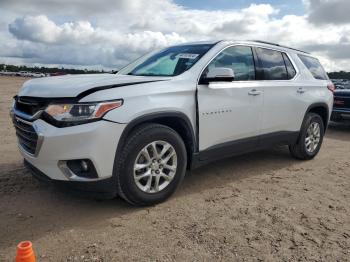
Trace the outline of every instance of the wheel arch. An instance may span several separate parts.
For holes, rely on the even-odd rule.
[[[117,150],[117,157],[122,149],[125,143],[127,138],[132,131],[139,126],[144,124],[151,123],[155,123],[164,125],[169,127],[175,130],[180,136],[183,140],[186,147],[188,161],[187,167],[189,168],[191,166],[192,158],[193,154],[198,151],[198,145],[194,130],[190,120],[184,113],[176,111],[171,111],[167,112],[161,112],[146,114],[138,117],[133,120],[129,123],[127,125],[123,131],[118,143]]]
[[[327,104],[322,102],[320,103],[315,103],[309,106],[304,116],[304,117],[309,113],[315,113],[321,116],[321,117],[323,121],[325,132],[326,130],[328,125],[329,119],[329,108]]]

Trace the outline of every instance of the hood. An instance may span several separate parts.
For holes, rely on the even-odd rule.
[[[168,79],[164,77],[154,77],[134,76],[110,74],[82,74],[80,75],[71,75],[48,77],[30,80],[24,83],[18,94],[20,96],[43,97],[53,97],[57,98],[64,97],[76,97],[87,92],[91,91],[116,87],[126,85],[142,84],[145,83]]]

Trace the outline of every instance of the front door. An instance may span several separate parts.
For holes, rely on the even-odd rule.
[[[263,98],[263,90],[255,80],[255,72],[254,59],[251,47],[245,46],[231,46],[220,52],[209,64],[202,74],[206,74],[208,68],[217,67],[224,67],[233,69],[236,78],[231,82],[212,82],[208,84],[198,84],[199,138],[199,151],[214,149],[232,145],[237,149],[247,149],[239,147],[253,147],[257,146],[257,137],[259,134],[262,116]]]

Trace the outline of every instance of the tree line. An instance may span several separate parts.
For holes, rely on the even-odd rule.
[[[41,67],[35,66],[33,67],[24,65],[16,66],[17,65],[0,64],[0,71],[18,72],[22,71],[40,73],[50,74],[54,73],[73,74],[86,74],[99,73],[103,73],[107,72],[103,70],[98,70],[78,69],[66,68],[60,67],[62,68],[52,67]]]

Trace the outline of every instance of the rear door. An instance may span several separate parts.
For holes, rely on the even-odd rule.
[[[300,119],[302,119],[306,110],[303,96],[306,91],[303,87],[298,85],[296,81],[293,80],[297,74],[296,67],[292,64],[291,60],[287,54],[283,52],[266,48],[254,47],[258,58],[257,72],[259,81],[264,88],[264,101],[262,121],[261,134],[271,138],[274,142],[282,136],[294,133],[300,129]]]
[[[201,150],[223,147],[231,142],[239,140],[243,147],[254,147],[258,144],[256,136],[259,134],[262,114],[263,98],[263,90],[255,81],[255,73],[254,58],[252,48],[247,46],[231,46],[220,52],[209,64],[202,74],[206,74],[208,68],[215,67],[221,67],[232,68],[235,74],[235,79],[231,82],[218,82],[207,84],[198,84],[199,137],[199,146]],[[238,145],[236,148],[241,149]],[[220,151],[224,155],[224,151]]]

